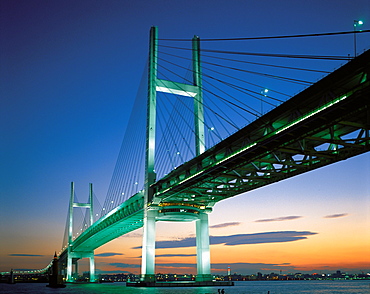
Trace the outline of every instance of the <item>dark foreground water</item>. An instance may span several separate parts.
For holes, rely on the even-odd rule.
[[[370,294],[370,280],[344,280],[342,281],[266,281],[244,282],[235,282],[235,286],[225,287],[225,294],[267,294],[268,290],[272,294],[289,294],[304,293],[327,294]],[[218,287],[192,287],[162,288],[138,288],[126,287],[124,283],[90,284],[67,284],[67,287],[62,289],[54,289],[46,287],[46,284],[34,284],[20,283],[15,285],[5,284],[0,284],[0,293],[17,293],[40,294],[46,293],[63,294],[108,294],[115,293],[136,294],[140,293],[157,294],[218,294]]]

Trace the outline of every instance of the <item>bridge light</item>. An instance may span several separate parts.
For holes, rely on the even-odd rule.
[[[358,56],[357,55],[356,42],[356,31],[357,27],[362,25],[365,23],[361,20],[354,20],[354,25],[353,23],[354,29],[354,57]],[[361,31],[360,29],[359,31]]]
[[[357,26],[363,25],[365,23],[361,20],[354,20],[354,24],[355,28]]]
[[[267,93],[270,91],[266,88],[262,89],[261,88],[260,94],[261,92],[261,100],[260,98],[261,104],[261,116],[263,113],[263,97],[267,97]]]
[[[114,202],[115,201],[111,201],[112,205]]]

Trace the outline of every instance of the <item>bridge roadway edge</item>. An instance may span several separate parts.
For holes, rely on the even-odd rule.
[[[88,250],[94,249],[114,239],[138,228],[142,227],[142,217],[144,206],[143,195],[138,193],[127,200],[95,223],[90,227],[74,241],[73,249],[81,250],[85,246],[80,245],[88,240],[88,235],[94,235],[93,231],[98,235],[102,235],[105,231],[109,236],[104,235],[104,241],[100,241],[93,237]],[[365,94],[367,103],[369,104],[369,85],[370,74],[369,69],[370,49],[353,60],[322,79],[312,86],[295,96],[310,95],[312,88],[321,88],[323,84],[328,84],[332,82],[334,76],[340,76],[340,80],[350,71],[352,75],[358,74],[362,71],[369,73],[366,81],[367,87],[362,90]],[[242,129],[241,132],[237,132],[215,146],[205,152],[198,157],[203,161],[207,159],[208,153],[217,148],[223,148],[227,149],[227,143],[233,138],[240,136],[239,133],[246,137],[250,129],[255,129],[256,125],[262,127],[263,120],[259,119]],[[175,181],[181,182],[181,174],[183,169],[190,170],[191,166],[198,165],[193,163],[196,159],[192,159],[176,169],[167,176],[159,180],[151,186],[158,192],[164,188],[160,188],[172,174]],[[265,120],[269,120],[269,117],[275,115],[279,112],[279,108],[288,109],[298,103],[292,98],[265,115]],[[132,225],[131,228],[124,228],[126,223],[130,223],[130,219],[136,226]],[[246,152],[244,152],[239,155],[235,156],[234,160],[244,157]],[[200,182],[199,178],[197,175],[191,182]],[[239,194],[247,191],[244,189],[236,189]],[[285,174],[281,173],[281,180],[289,177]],[[369,144],[366,147],[361,153],[369,151]],[[222,197],[213,202],[219,201],[232,196]],[[130,207],[132,208],[136,202],[137,208],[130,211]],[[176,188],[169,191],[170,195],[177,190]],[[123,217],[121,213],[125,211],[129,213]],[[254,151],[258,146],[253,146],[250,150]],[[296,173],[297,174],[304,172],[304,168]],[[293,136],[291,131],[285,136]],[[162,202],[166,197],[160,197]],[[102,233],[97,233],[99,227]],[[245,139],[241,144],[246,144]],[[185,173],[192,175],[187,170]],[[339,96],[342,93],[334,93]],[[344,156],[341,160],[348,158]],[[114,226],[118,230],[113,230]],[[200,202],[199,205],[205,205]],[[107,228],[112,225],[111,229]],[[212,158],[208,160],[212,162]],[[192,204],[190,201],[186,203]],[[227,165],[227,160],[224,165]]]
[[[315,148],[325,142],[320,142],[319,138],[312,139],[313,134],[323,133],[325,128],[325,136],[330,138],[326,139],[325,143],[335,144],[335,137],[329,134],[331,128],[342,130],[341,137],[361,128],[368,133],[370,128],[369,121],[369,116],[370,49],[341,67],[263,116],[206,151],[199,156],[185,163],[152,185],[156,193],[157,201],[180,202],[181,198],[188,203],[213,206],[216,202],[289,177],[370,151],[369,137],[360,138],[363,142],[350,145],[344,139],[340,142],[346,148],[336,151],[318,152]],[[269,159],[274,164],[281,164],[286,158],[293,157],[297,151],[300,155],[312,158],[300,165],[295,162],[277,175],[272,181],[270,177],[259,177],[260,182],[249,185],[247,176],[232,175],[235,171],[242,172],[249,169],[249,178],[253,177],[253,172],[265,172],[252,167],[262,162],[266,167]],[[251,165],[238,168],[236,162],[242,160],[249,161]],[[311,140],[307,149],[301,150],[300,141],[307,141]],[[309,122],[316,133],[301,133],[309,127]],[[273,162],[274,152],[283,154],[282,158]],[[268,159],[264,164],[262,156],[267,155],[267,149],[272,150]],[[291,146],[276,143],[282,142],[284,137],[287,143],[293,142]],[[216,174],[223,174],[231,180],[227,181]],[[341,118],[349,121],[340,120],[336,117],[335,113],[341,113]],[[322,159],[320,163],[311,160],[315,157]],[[352,104],[352,118],[348,106]],[[203,197],[201,189],[196,189],[196,186],[202,188],[205,192]],[[186,197],[182,195],[193,195],[195,198]],[[296,168],[289,176],[287,172]],[[357,119],[356,115],[361,115],[361,120]],[[298,113],[302,117],[297,119]],[[326,159],[332,157],[332,161]]]
[[[86,252],[91,251],[123,235],[142,227],[143,223],[143,219],[144,201],[142,193],[139,192],[108,213],[83,232],[79,237],[75,239],[72,245],[72,252]],[[59,255],[63,259],[66,254],[67,256],[67,250],[65,250]]]
[[[281,105],[249,125],[240,132],[235,133],[199,156],[201,171],[204,165],[211,164],[211,169],[204,173],[199,172],[199,163],[194,163],[195,159],[190,160],[169,174],[152,185],[157,194],[155,198],[160,202],[164,202],[168,199],[176,204],[177,198],[170,195],[181,194],[183,189],[191,191],[193,183],[199,186],[210,178],[216,179],[215,171],[220,168],[219,163],[229,169],[228,174],[224,172],[229,178],[231,171],[240,171],[250,167],[246,166],[231,165],[235,161],[248,159],[249,154],[254,155],[270,146],[272,150],[281,152],[282,148],[275,145],[284,138],[301,137],[299,128],[306,127],[310,124],[317,130],[316,134],[323,131],[319,124],[335,118],[336,113],[342,113],[345,119],[345,111],[354,116],[358,112],[357,107],[362,109],[361,116],[365,117],[367,112],[367,120],[361,127],[369,133],[369,124],[370,72],[369,68],[370,52],[369,50],[356,58]],[[93,250],[114,239],[139,228],[143,226],[144,202],[143,193],[137,193],[101,218],[79,236],[71,245],[74,252],[84,252]],[[349,92],[350,99],[344,98],[330,103],[335,104],[339,110],[336,112],[329,108],[315,115],[320,119],[314,122],[313,117],[297,123],[287,122],[294,127],[287,129],[274,127],[271,117],[275,115],[280,116],[279,111],[292,107],[296,107],[297,97],[306,97],[311,99],[315,95],[315,101],[306,101],[316,106],[316,100],[334,101],[329,98],[337,99]],[[219,197],[213,201],[209,200],[211,195],[207,195],[208,199],[203,198],[195,204],[210,207],[219,201],[247,191],[245,187],[249,185],[241,177],[240,188],[232,185],[231,181],[223,183],[225,187],[217,189]],[[325,159],[336,156],[336,161],[323,161],[315,166],[315,161],[310,160],[309,165],[316,168],[366,152],[370,151],[369,138],[362,138],[361,143],[354,149],[353,154],[346,154],[346,148],[341,152],[323,152],[319,155]],[[263,130],[272,129],[272,134],[266,137],[268,145],[263,146],[259,142],[253,143],[253,137],[248,135],[246,130],[254,129],[259,125]],[[252,189],[290,177],[283,169],[276,181],[271,181],[270,179],[261,177],[263,184],[252,184]],[[360,121],[355,120],[346,122],[353,125],[344,125],[341,118],[339,127],[356,129]],[[236,137],[243,135],[241,140],[237,142],[237,148],[232,148],[226,144]],[[305,172],[310,167],[302,164],[300,168],[296,167],[296,172],[292,172],[291,176]],[[218,148],[222,150],[220,157],[208,155]],[[293,150],[292,146],[282,146],[289,150],[287,154]],[[251,157],[250,162],[258,160],[262,157]],[[67,250],[63,250],[61,257],[67,254]],[[360,75],[364,76],[364,82],[360,81]],[[324,91],[320,88],[324,85],[328,90]],[[287,170],[295,168],[292,164]],[[227,194],[230,189],[234,189],[232,193]],[[215,182],[215,189],[220,182]]]

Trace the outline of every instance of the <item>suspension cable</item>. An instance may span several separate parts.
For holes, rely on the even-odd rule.
[[[217,59],[230,61],[242,63],[272,67],[286,69],[296,70],[313,72],[330,74],[330,71],[326,71],[314,69],[301,68],[278,65],[262,63],[253,62],[244,60],[233,59],[217,56],[213,56],[205,54],[202,54],[202,57],[214,58]],[[181,56],[162,51],[158,51],[162,54],[163,54],[179,58],[189,60],[193,60],[190,58]],[[206,63],[210,63],[203,60],[202,59],[202,64]]]
[[[274,36],[252,37],[248,37],[226,38],[210,38],[200,39],[203,41],[234,41],[255,40],[262,40],[273,39],[294,38],[310,37],[331,36],[336,35],[357,34],[366,33],[370,32],[370,30],[362,30],[360,31],[346,31],[338,32],[318,33],[306,34],[286,35]],[[168,39],[163,38],[158,40],[165,41],[191,41],[192,39]]]
[[[259,53],[249,52],[231,51],[223,50],[205,49],[201,49],[201,52],[209,52],[214,53],[231,54],[240,55],[253,56],[270,57],[291,58],[312,59],[334,60],[344,60],[346,61],[354,59],[352,57],[344,56],[336,56],[314,55],[308,55],[290,54],[268,53]],[[176,47],[174,46],[160,45],[162,47],[174,49],[177,49],[191,51],[193,50],[190,48]]]
[[[230,102],[228,103],[232,104],[237,107],[242,109],[244,108],[242,108],[234,103],[233,103],[222,97],[211,92],[212,91],[207,91],[210,93],[223,100],[223,101]],[[226,120],[222,116],[220,117],[232,126],[237,129],[239,128],[232,123]],[[207,108],[216,115],[219,115],[210,108],[205,104],[203,102],[203,106]],[[174,74],[174,75],[179,76],[179,75],[175,73],[168,69],[165,70],[167,70]],[[159,66],[161,66],[160,64]]]

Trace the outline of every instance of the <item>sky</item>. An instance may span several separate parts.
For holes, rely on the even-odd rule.
[[[192,38],[194,34],[206,38],[251,37],[336,32],[353,30],[353,21],[359,19],[364,21],[363,29],[370,29],[370,0],[295,1],[291,0],[239,1],[199,0],[179,1],[94,1],[0,0],[0,253],[0,271],[15,269],[36,269],[45,267],[62,244],[67,214],[71,181],[75,182],[77,194],[80,200],[87,200],[89,183],[93,183],[95,193],[102,203],[108,188],[121,143],[148,54],[148,40],[150,27],[154,25],[159,27],[159,36],[165,38]],[[216,205],[210,215],[211,265],[213,274],[226,274],[229,265],[232,272],[247,274],[259,272],[334,272],[338,270],[350,272],[370,272],[370,257],[368,253],[370,242],[370,154],[364,154],[347,160],[222,201]],[[195,224],[158,222],[157,227],[156,273],[196,273],[196,262],[194,242]],[[143,230],[139,229],[102,246],[95,251],[97,273],[140,273],[141,237]],[[353,36],[349,35],[341,41],[328,41],[323,48],[304,47],[305,52],[296,51],[297,55],[315,52],[325,55],[338,54],[353,55]],[[357,52],[370,48],[369,34],[357,35]],[[81,261],[81,271],[86,270],[85,261]]]

